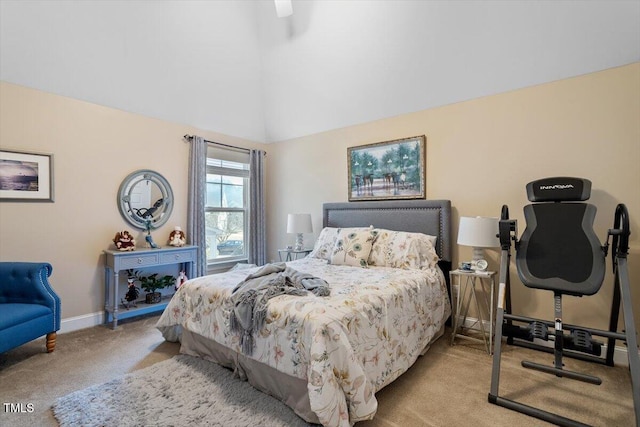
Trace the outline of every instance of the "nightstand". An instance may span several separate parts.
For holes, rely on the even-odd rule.
[[[303,255],[303,257],[309,254],[312,250],[313,249],[303,249],[299,250],[291,249],[278,249],[280,261],[288,261],[292,261],[299,258],[300,255]],[[285,255],[285,259],[283,260],[283,255]]]
[[[484,342],[488,353],[492,355],[493,349],[493,331],[495,320],[494,306],[495,296],[495,280],[496,272],[490,271],[482,272],[459,270],[454,270],[450,272],[450,280],[452,292],[454,295],[454,300],[453,329],[451,339],[451,343],[453,346],[456,337],[460,338]],[[467,325],[467,313],[473,300],[478,319],[470,325]],[[470,330],[474,328],[478,324],[482,335],[482,339],[462,334],[463,329]],[[484,307],[481,307],[477,293],[478,288],[484,295]],[[489,330],[486,331],[484,313],[488,310],[488,316]]]

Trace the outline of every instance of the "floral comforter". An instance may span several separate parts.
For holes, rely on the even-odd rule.
[[[282,295],[269,300],[267,317],[264,327],[255,333],[255,347],[250,357],[284,373],[307,381],[311,409],[324,426],[348,426],[373,417],[378,406],[374,393],[393,381],[408,369],[440,330],[451,311],[444,278],[440,269],[418,270],[378,267],[366,268],[332,265],[321,259],[306,258],[288,263],[291,268],[325,279],[331,286],[331,295],[327,297]],[[240,338],[229,329],[229,314],[232,308],[229,298],[233,288],[255,269],[247,269],[196,278],[185,283],[173,297],[157,324],[160,331],[177,325],[192,332],[213,340],[240,353]]]

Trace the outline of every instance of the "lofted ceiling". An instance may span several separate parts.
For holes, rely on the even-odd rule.
[[[277,18],[273,1],[233,1],[148,0],[38,1],[0,0],[0,80],[115,108],[260,142],[280,141],[521,88],[640,61],[640,1],[589,0],[585,1],[395,0],[293,0],[293,16]]]

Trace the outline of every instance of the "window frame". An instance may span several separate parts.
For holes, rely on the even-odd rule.
[[[207,268],[208,272],[226,269],[239,262],[248,262],[249,254],[249,219],[250,209],[249,196],[250,178],[249,161],[243,162],[226,160],[219,157],[207,155],[207,160],[205,172],[205,186],[208,187],[209,183],[206,177],[209,175],[218,175],[222,177],[239,177],[243,179],[243,207],[216,207],[208,206],[207,200],[208,190],[205,190],[205,203],[204,214],[206,219],[207,214],[212,212],[231,213],[243,212],[243,253],[239,255],[225,256],[214,258],[207,257]],[[243,166],[242,168],[224,167],[225,162]],[[220,162],[220,165],[212,165],[210,161]],[[220,185],[221,192],[224,184],[222,182],[213,184]],[[214,235],[214,239],[217,247],[217,239]]]

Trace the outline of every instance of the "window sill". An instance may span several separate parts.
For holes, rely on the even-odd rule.
[[[238,263],[248,263],[248,258],[244,257],[237,257],[239,258],[228,259],[207,263],[207,274],[215,274],[225,272],[230,269]]]

